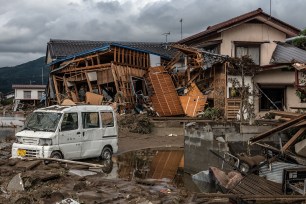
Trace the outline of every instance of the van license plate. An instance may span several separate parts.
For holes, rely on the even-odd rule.
[[[26,150],[22,149],[18,149],[17,151],[17,155],[23,157],[26,155]]]

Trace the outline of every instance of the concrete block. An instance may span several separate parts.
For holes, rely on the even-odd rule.
[[[8,185],[7,188],[8,191],[22,191],[26,190],[24,188],[24,184],[21,177],[21,173],[20,173],[16,175],[11,179],[11,180]]]
[[[96,175],[97,173],[95,172],[83,170],[72,169],[68,171],[70,172],[68,173],[72,174],[77,175],[81,177],[83,177],[92,175]]]

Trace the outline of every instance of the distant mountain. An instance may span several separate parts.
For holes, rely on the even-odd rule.
[[[35,60],[31,61],[12,67],[4,67],[0,68],[0,92],[5,93],[12,91],[12,84],[41,84],[42,82],[42,72],[43,74],[43,84],[47,84],[48,74],[49,76],[49,70],[45,65],[45,57],[42,57]]]

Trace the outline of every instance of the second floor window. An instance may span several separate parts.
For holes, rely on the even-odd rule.
[[[260,65],[260,45],[236,45],[236,57],[240,57],[248,55],[246,56],[248,56],[253,60],[256,65]]]
[[[31,99],[31,91],[24,91],[24,99]]]

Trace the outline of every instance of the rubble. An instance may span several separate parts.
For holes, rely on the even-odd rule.
[[[145,114],[124,114],[126,115],[122,115],[118,116],[118,124],[120,129],[126,129],[130,132],[135,133],[148,134],[152,132],[152,123],[150,122],[150,118]]]
[[[24,185],[24,184],[21,177],[21,173],[19,173],[13,177],[10,181],[7,187],[7,190],[10,191],[23,191],[25,190]]]

